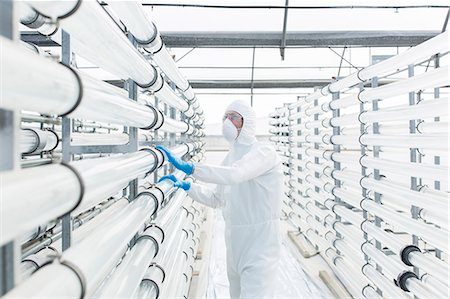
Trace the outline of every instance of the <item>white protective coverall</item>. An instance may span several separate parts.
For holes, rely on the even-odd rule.
[[[255,137],[256,119],[254,112],[248,105],[241,101],[236,101],[228,106],[227,111],[235,111],[242,115],[244,120],[240,134],[232,144],[229,152],[220,166],[198,163],[195,167],[193,175],[197,180],[218,185],[214,188],[194,182],[188,193],[194,200],[214,208],[222,207],[225,224],[225,239],[227,255],[227,273],[230,285],[230,298],[273,298],[274,294],[281,249],[281,239],[279,229],[280,207],[282,192],[282,183],[283,177],[280,160],[275,150],[270,146],[257,141]]]

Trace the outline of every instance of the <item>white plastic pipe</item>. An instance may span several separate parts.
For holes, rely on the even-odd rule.
[[[171,118],[166,117],[164,118],[164,122],[163,124],[159,130],[164,132],[175,133],[180,133],[189,135],[193,133],[194,129],[194,128],[185,122],[183,121],[178,121]]]
[[[432,117],[437,117],[448,116],[448,109],[444,109],[446,107],[448,108],[449,102],[447,98],[441,98],[428,100],[423,101],[416,105],[406,106],[400,106],[387,109],[383,109],[376,111],[368,111],[361,113],[360,120],[364,123],[376,122],[391,121],[397,121],[418,119],[422,119]]]
[[[445,252],[448,252],[448,234],[444,230],[422,222],[413,219],[404,214],[398,213],[380,205],[371,200],[364,200],[360,203],[362,208],[378,216],[388,223],[397,227],[402,230],[411,234],[420,236],[425,241],[439,249]]]
[[[368,168],[378,169],[399,174],[403,175],[419,177],[426,179],[431,179],[441,181],[448,181],[448,168],[443,166],[435,165],[430,165],[421,163],[417,163],[399,162],[395,160],[391,160],[366,156],[364,156],[360,159],[360,163],[364,166]]]
[[[401,148],[424,148],[429,149],[448,150],[448,145],[446,142],[442,142],[442,136],[437,136],[420,134],[398,135],[392,135],[370,134],[363,134],[359,140],[362,144],[372,146],[400,147]],[[334,139],[339,136],[333,136],[332,140],[334,143]],[[358,136],[352,136],[357,140]]]
[[[28,154],[26,155],[35,154],[39,154],[45,151],[50,151],[54,149],[58,146],[58,135],[54,131],[50,130],[43,130],[31,128],[21,129],[20,140],[20,149],[22,154]]]
[[[156,28],[145,13],[140,2],[141,1],[116,1],[108,1],[108,3],[133,34],[140,44],[149,52],[153,54],[152,58],[163,71],[181,90],[185,90],[189,87],[189,83],[187,81],[177,68],[173,59],[166,49]]]
[[[156,240],[149,236],[141,235],[134,246],[132,248],[125,256],[109,279],[102,285],[101,289],[96,292],[95,298],[129,298],[137,291],[144,276],[151,262],[158,251],[157,246],[161,240]],[[151,228],[146,229],[151,231]]]
[[[74,51],[104,69],[124,79],[132,78],[138,84],[143,87],[150,87],[155,81],[157,76],[156,71],[145,59],[131,43],[98,2],[94,1],[50,1],[26,0],[30,5],[40,13],[53,19],[58,18],[61,28],[68,32],[71,38],[77,41],[73,42]]]
[[[380,77],[380,76],[407,66],[411,64],[417,63],[430,57],[435,54],[449,51],[450,48],[449,43],[449,32],[448,30],[400,54],[373,65],[369,66],[342,79],[330,84],[329,88],[331,92],[337,92],[363,81],[376,77]]]
[[[80,182],[76,174],[70,169],[62,165],[55,164],[36,168],[31,168],[13,171],[9,171],[0,173],[1,183],[2,208],[0,210],[1,215],[0,219],[1,223],[0,228],[0,245],[4,244],[9,241],[44,223],[63,215],[75,207],[81,195],[81,189]]]
[[[73,132],[71,135],[72,139],[71,145],[79,146],[82,145],[123,145],[129,143],[129,138],[128,134],[124,133],[116,134],[108,134],[86,133],[79,133]]]
[[[30,53],[19,44],[0,36],[0,41],[2,48],[0,59],[2,62],[2,71],[9,76],[1,76],[0,81],[2,88],[2,98],[1,107],[7,109],[36,111],[51,115],[60,115],[69,111],[75,104],[79,95],[79,86],[77,78],[68,68],[60,64],[52,62],[43,57]],[[22,71],[27,69],[27,73]]]
[[[81,212],[89,208],[111,196],[127,185],[129,181],[145,174],[152,169],[160,167],[163,160],[162,153],[156,150],[146,150],[125,154],[117,156],[87,160],[76,161],[70,164],[80,173],[84,183],[85,193],[82,202],[73,213]]]
[[[88,298],[92,294],[112,268],[116,265],[124,250],[128,241],[133,237],[156,208],[154,201],[147,195],[140,195],[124,209],[109,219],[91,235],[78,244],[69,248],[61,257],[61,263],[55,263],[49,266],[44,267],[29,279],[6,295],[4,298],[80,298],[83,291]],[[85,281],[84,290],[80,281],[74,271],[70,269],[70,265],[74,265]],[[39,287],[45,284],[45,288]],[[53,277],[49,281],[48,277]]]
[[[387,298],[399,298],[410,299],[411,297],[405,292],[394,284],[391,279],[388,278],[384,275],[378,272],[372,265],[368,264],[363,267],[362,271],[365,276],[383,291],[384,296]]]
[[[384,99],[392,97],[413,91],[432,88],[444,86],[450,82],[450,66],[443,66],[413,77],[408,78],[403,80],[375,88],[364,90],[359,94],[359,100],[365,102],[369,102],[376,99]]]

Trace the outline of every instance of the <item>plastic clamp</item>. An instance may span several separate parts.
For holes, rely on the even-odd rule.
[[[417,246],[413,245],[408,245],[406,246],[400,250],[400,257],[402,261],[402,262],[409,266],[414,266],[409,260],[408,255],[413,252],[421,252],[421,251]]]
[[[138,151],[146,151],[151,154],[154,158],[155,163],[154,164],[152,168],[146,173],[145,172],[145,177],[154,171],[158,168],[158,157],[156,153],[155,154],[154,149],[150,148],[143,148]]]

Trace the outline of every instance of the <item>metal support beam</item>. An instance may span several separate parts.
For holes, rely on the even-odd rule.
[[[342,31],[292,32],[286,33],[286,48],[297,47],[331,47],[350,46],[354,47],[358,46],[367,47],[392,47],[401,46],[405,47],[414,46],[424,41],[437,35],[441,31]],[[213,47],[242,47],[246,48],[259,47],[280,48],[280,36],[278,32],[215,32],[165,32],[161,33],[162,38],[167,47],[172,48]]]
[[[284,12],[283,28],[281,41],[280,50],[281,59],[284,61],[285,56],[286,38],[287,24],[288,10],[289,0],[286,0],[285,5],[286,6]]]

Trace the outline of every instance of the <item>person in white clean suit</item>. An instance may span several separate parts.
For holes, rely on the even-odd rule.
[[[256,119],[253,109],[242,101],[234,101],[227,108],[223,118],[223,135],[230,144],[230,150],[221,165],[215,165],[186,162],[176,157],[166,148],[158,147],[167,154],[169,161],[177,168],[191,175],[199,181],[216,184],[215,188],[198,183],[190,183],[186,181],[178,181],[176,177],[171,174],[160,179],[171,179],[175,186],[185,189],[194,200],[214,208],[223,208],[223,214],[225,222],[225,237],[227,257],[227,273],[230,285],[230,298],[271,298],[276,297],[274,293],[281,250],[281,239],[279,229],[283,176],[279,157],[273,147],[258,141],[255,137]]]

